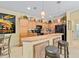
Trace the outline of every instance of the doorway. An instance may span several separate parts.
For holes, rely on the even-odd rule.
[[[77,58],[79,58],[79,10],[72,12],[67,12],[67,39],[69,43],[69,53],[70,57]]]

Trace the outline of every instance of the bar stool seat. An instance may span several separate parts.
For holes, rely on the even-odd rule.
[[[46,46],[45,51],[45,59],[46,57],[55,58],[59,58],[60,56],[59,52],[57,47],[53,46]]]
[[[68,44],[68,42],[61,40],[59,40],[58,43],[59,44],[63,46],[67,46]]]
[[[64,47],[64,57],[66,58],[67,57],[68,59],[69,55],[68,44],[68,42],[67,41],[59,40],[58,43],[58,49],[60,50],[60,54],[62,54],[62,47]]]

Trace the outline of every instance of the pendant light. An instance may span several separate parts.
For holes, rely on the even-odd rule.
[[[44,2],[42,0],[42,6],[41,17],[44,18],[45,16],[44,6]]]

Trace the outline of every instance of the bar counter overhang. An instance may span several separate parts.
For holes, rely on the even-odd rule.
[[[45,52],[44,51],[46,46],[49,45],[53,45],[55,43],[53,42],[56,38],[56,40],[61,40],[62,38],[63,33],[54,33],[50,34],[42,35],[39,36],[27,37],[22,38],[23,46],[23,57],[30,58],[44,58],[45,54]]]

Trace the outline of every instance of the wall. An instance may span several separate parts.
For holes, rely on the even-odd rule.
[[[78,21],[79,18],[79,10],[75,10],[77,11],[74,11],[70,13],[70,18],[71,18],[73,22],[74,20],[77,24],[77,21],[79,24],[79,19]]]
[[[67,20],[67,41],[69,42],[69,46],[71,42],[71,31],[69,21],[71,21],[70,16],[70,12],[66,12]]]
[[[77,43],[79,38],[77,39],[76,40],[75,29],[76,31],[75,27],[76,29],[76,24],[79,24],[79,10],[74,11],[70,12],[71,11],[67,12],[67,26],[70,26],[70,29],[67,28],[67,38],[70,43],[70,44],[75,43]],[[68,24],[68,21],[72,22]]]
[[[73,36],[72,37],[73,37],[73,39],[77,39],[75,36],[76,36],[75,33],[76,33],[76,24],[79,24],[79,10],[77,10],[71,13],[71,17],[70,17],[72,21],[72,32],[73,32]],[[79,39],[79,38],[78,39]]]
[[[11,14],[16,16],[16,33],[12,33],[11,42],[11,46],[15,46],[15,45],[19,44],[19,22],[18,17],[23,16],[21,15],[25,15],[25,14],[18,12],[5,9],[1,8],[0,9],[0,13],[2,13]],[[6,35],[8,35],[7,33]]]

